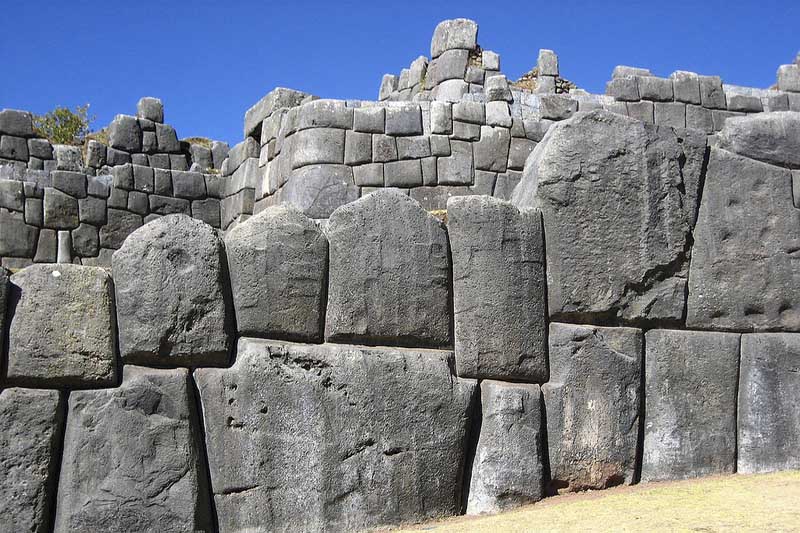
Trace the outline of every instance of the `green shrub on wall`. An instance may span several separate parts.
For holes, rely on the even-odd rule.
[[[57,107],[45,115],[33,115],[34,128],[37,134],[49,140],[54,144],[64,144],[81,145],[90,131],[90,125],[95,118],[88,116],[89,104],[78,106],[73,110],[66,107]]]

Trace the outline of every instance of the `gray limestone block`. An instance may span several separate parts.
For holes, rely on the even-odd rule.
[[[434,186],[438,184],[437,157],[425,157],[421,161],[423,185],[430,186]]]
[[[689,239],[692,231],[705,152],[705,136],[688,134],[681,139],[672,128],[659,128],[603,110],[594,110],[553,125],[529,157],[522,180],[514,191],[512,202],[519,207],[539,207],[542,211],[545,230],[548,272],[548,306],[551,319],[565,321],[616,317],[624,321],[657,320],[679,322],[683,316]],[[645,164],[658,159],[659,165]]]
[[[388,135],[377,134],[372,136],[372,158],[373,162],[380,163],[394,161],[398,158],[397,146],[395,137],[388,136]]]
[[[476,84],[483,85],[485,78],[485,70],[482,68],[471,66],[471,65],[467,67],[466,72],[464,78],[468,83],[472,84]]]
[[[58,473],[59,449],[66,415],[61,392],[55,391],[6,388],[0,391],[0,463],[3,467],[0,471],[0,530],[11,532],[49,533],[51,529],[55,513],[55,502]]]
[[[77,199],[51,187],[46,187],[44,191],[44,202],[43,206],[44,222],[45,227],[57,229],[71,229],[78,226],[79,220],[79,208]]]
[[[183,154],[169,154],[169,167],[173,170],[189,170],[189,163],[186,159],[186,156]]]
[[[133,190],[135,186],[133,170],[133,166],[130,164],[123,164],[125,165],[115,166],[112,171],[113,175],[113,179],[112,183],[114,188],[128,190]]]
[[[667,330],[649,330],[645,337],[645,406],[643,460],[640,479],[645,482],[673,479],[679,479],[734,473],[736,464],[736,421],[737,379],[739,367],[740,334]]]
[[[76,256],[83,257],[95,257],[99,252],[99,234],[97,228],[89,224],[81,223],[78,228],[72,230],[71,235],[72,250]]]
[[[71,231],[62,230],[57,232],[57,263],[65,264],[69,264],[73,263],[73,254],[71,236]],[[75,264],[80,264],[78,260]]]
[[[90,531],[181,531],[212,532],[211,503],[204,466],[203,448],[199,438],[201,425],[195,407],[191,376],[186,369],[163,370],[126,366],[121,386],[115,389],[71,392],[69,399],[69,415],[66,426],[62,464],[60,473],[55,532]]]
[[[30,156],[27,165],[28,169],[40,170],[44,170],[44,161],[38,158]]]
[[[89,196],[87,197],[78,201],[79,207],[79,221],[88,223],[97,226],[101,226],[105,224],[107,219],[106,214],[106,199]]]
[[[57,249],[58,247],[57,232],[53,230],[42,229],[39,233],[34,260],[35,263],[57,263]]]
[[[790,170],[759,162],[713,147],[709,156],[702,201],[695,230],[689,281],[687,325],[706,329],[758,331],[776,330],[800,331],[800,271],[794,250],[800,248],[800,212],[793,205],[792,179]]]
[[[653,76],[637,77],[638,92],[641,99],[662,102],[668,102],[673,100],[674,96],[672,80],[668,78],[660,78]]]
[[[520,211],[509,203],[486,196],[461,196],[447,199],[448,229],[452,253],[456,368],[459,376],[483,379],[495,379],[541,383],[547,380],[544,247],[540,212],[534,210]]]
[[[327,218],[338,207],[360,198],[359,189],[354,183],[353,168],[343,165],[311,165],[292,172],[289,181],[277,192],[279,203],[291,204],[311,218]]]
[[[372,162],[372,135],[368,133],[362,133],[349,130],[345,132],[344,159],[344,163],[351,166]]]
[[[401,106],[391,107],[386,107],[386,118],[385,131],[387,135],[419,135],[423,133],[422,124],[422,114],[419,104],[406,104]]]
[[[426,135],[420,135],[418,136],[398,137],[396,140],[398,154],[398,158],[402,160],[407,159],[420,159],[431,156],[430,137]]]
[[[453,132],[451,136],[452,140],[471,141],[476,141],[480,139],[481,128],[481,124],[476,124],[458,121],[453,121]]]
[[[698,105],[702,103],[700,91],[700,82],[697,73],[682,71],[676,71],[670,75],[673,85],[674,98],[676,101]]]
[[[355,185],[361,187],[383,187],[384,183],[384,172],[382,163],[370,163],[353,167],[354,181]]]
[[[540,110],[542,118],[554,120],[563,120],[568,118],[574,114],[578,108],[578,102],[570,97],[558,94],[547,94],[540,97]]]
[[[209,225],[184,215],[169,215],[153,221],[134,232],[113,256],[113,274],[115,282],[120,355],[125,363],[173,366],[224,365],[229,359],[233,321],[223,244],[216,231]]]
[[[473,21],[468,19],[460,18],[442,21],[436,26],[431,43],[431,57],[435,59],[447,50],[460,49],[472,50],[476,48],[477,44],[478,25]]]
[[[113,208],[126,209],[128,200],[128,191],[122,189],[116,188],[111,188],[109,196],[107,200],[107,207]]]
[[[469,185],[473,183],[474,176],[473,153],[473,147],[471,143],[463,141],[450,140],[451,154],[449,157],[439,157],[437,160],[437,167],[438,183],[441,185]]]
[[[720,147],[732,152],[754,160],[792,169],[800,169],[800,113],[794,112],[774,112],[772,113],[761,113],[745,117],[728,119],[718,136],[718,143]]]
[[[513,102],[513,97],[507,79],[505,75],[493,75],[486,78],[485,86],[484,88],[487,101],[490,102],[496,101]]]
[[[14,180],[6,180],[0,179],[0,208],[4,208],[9,210],[22,212],[24,211],[26,200],[24,193],[24,189],[23,182]]]
[[[124,210],[109,208],[107,211],[107,223],[100,230],[100,245],[105,248],[111,248],[116,249],[120,248],[127,237],[134,231],[142,226],[142,216]]]
[[[407,188],[422,185],[423,183],[421,162],[416,159],[414,160],[409,160],[388,162],[383,165],[384,169],[384,183],[386,187],[394,187]]]
[[[385,129],[385,108],[376,106],[374,107],[365,107],[354,109],[353,128],[355,132],[372,133],[384,133]]]
[[[482,50],[481,59],[482,66],[488,70],[500,71],[500,56],[495,52],[487,50]]]
[[[131,191],[128,196],[127,210],[143,216],[148,214],[149,210],[149,206],[148,195],[145,193],[137,191]]]
[[[426,77],[428,66],[428,59],[424,56],[420,56],[412,62],[409,69],[409,86],[413,87],[422,83]]]
[[[117,114],[108,127],[109,142],[111,147],[128,152],[137,152],[141,151],[142,145],[142,131],[137,119],[133,116]]]
[[[552,50],[544,49],[540,49],[538,55],[537,64],[538,70],[540,75],[549,76],[559,76],[559,70],[558,57]]]
[[[160,99],[152,97],[142,97],[137,104],[137,117],[158,123],[162,123],[164,119],[164,113],[163,104]]]
[[[605,94],[611,96],[616,100],[629,102],[638,101],[640,98],[638,85],[636,77],[619,77],[617,78],[612,78],[607,84]]]
[[[430,112],[431,132],[435,134],[443,134],[447,135],[452,133],[452,103],[433,101],[430,105]]]
[[[175,197],[189,199],[191,200],[204,198],[206,194],[205,180],[203,174],[199,172],[177,171],[171,171],[172,189]]]
[[[22,213],[15,212],[0,208],[0,257],[7,257],[30,258],[34,257],[36,251],[36,247],[39,231],[37,227],[26,224]]]
[[[496,183],[493,192],[493,196],[502,200],[510,200],[514,189],[521,179],[522,175],[522,172],[510,170],[505,173],[497,174]]]
[[[309,94],[290,89],[278,87],[274,89],[246,111],[244,122],[244,138],[256,134],[265,119],[281,108],[293,108],[301,103]]]
[[[800,112],[800,94],[796,93],[787,93],[786,95],[789,101],[789,110],[794,111]]]
[[[419,204],[405,195],[392,190],[373,193],[333,212],[326,227],[330,253],[329,293],[325,334],[327,340],[366,343],[387,343],[400,346],[448,346],[451,342],[450,333],[451,321],[449,302],[451,297],[449,247],[445,228],[440,221],[422,209]]]
[[[140,126],[144,132],[155,132],[155,124],[157,123],[152,120],[138,116],[137,112],[137,118],[139,122]]]
[[[24,203],[25,215],[24,217],[25,223],[33,226],[40,227],[44,226],[43,217],[43,203],[42,199],[36,198],[27,198]]]
[[[45,160],[53,158],[53,148],[51,144],[47,139],[32,138],[27,141],[28,145],[28,149],[30,156]],[[90,144],[97,141],[89,141]],[[101,166],[100,164],[95,166]]]
[[[204,178],[206,186],[207,196],[218,199],[224,197],[224,189],[228,178],[222,176],[218,174],[212,174],[204,174]],[[159,194],[172,194],[169,192],[164,193],[163,190],[170,191],[171,189],[171,180],[168,188],[166,187],[159,189],[158,182],[156,180],[156,192]]]
[[[534,91],[539,94],[554,94],[556,89],[555,84],[555,77],[542,75],[537,78],[537,85]]]
[[[140,164],[136,160],[142,161],[142,156],[149,159],[146,154],[155,154],[158,150],[157,137],[155,131],[143,131],[142,138],[142,151],[144,154],[133,154],[132,159],[135,163]]]
[[[637,76],[650,76],[652,75],[649,69],[619,65],[614,68],[612,75],[612,79],[619,78]]]
[[[523,124],[525,132],[525,137],[538,143],[543,139],[550,126],[554,123],[550,120],[544,120],[524,119]]]
[[[726,96],[722,86],[722,82],[720,76],[698,76],[699,84],[701,105],[706,108],[727,110]]]
[[[721,131],[728,119],[735,117],[744,116],[744,113],[729,111],[718,110],[714,109],[716,110],[712,110],[712,118],[713,128],[715,132]]]
[[[382,78],[381,84],[379,90],[378,100],[381,101],[387,100],[397,90],[398,86],[398,77],[394,75],[389,74],[385,74]]]
[[[467,71],[467,67],[469,60],[469,50],[458,49],[460,50],[448,50],[442,53],[442,55],[432,61],[429,65],[425,80],[425,89],[432,89],[444,81],[452,79],[463,80]]]
[[[75,198],[85,198],[87,194],[87,177],[84,173],[77,172],[56,170],[51,173],[52,184],[54,188],[59,190]]]
[[[450,371],[452,352],[327,344],[309,345],[241,338],[235,363],[230,369],[199,369],[194,372],[202,402],[211,479],[221,533],[240,531],[353,531],[456,514],[461,511],[463,478],[469,422],[476,389],[474,381],[454,378]]]
[[[154,192],[154,171],[151,167],[138,165],[133,164],[132,168],[134,179],[134,189],[141,192],[150,193]]]
[[[0,112],[0,134],[22,137],[33,137],[34,135],[32,116],[29,112],[11,109],[2,109]]]
[[[737,429],[738,435],[737,472],[745,474],[800,469],[800,450],[797,445],[800,440],[800,334],[775,333],[771,334],[748,334],[741,337],[741,360],[737,415],[738,419]]]
[[[25,138],[6,135],[2,135],[0,138],[0,158],[8,159],[27,162],[29,158],[28,144]]]
[[[243,336],[316,342],[321,342],[323,333],[328,260],[328,243],[326,237],[313,221],[293,207],[275,206],[266,209],[229,231],[225,240],[238,333]]]
[[[474,124],[481,125],[486,123],[485,105],[481,102],[465,101],[452,104],[452,116],[454,120]]]
[[[495,172],[505,172],[507,168],[511,138],[509,129],[500,127],[481,126],[481,137],[479,141],[473,144],[474,166],[476,170],[485,170]]]
[[[114,167],[119,165],[123,165],[127,163],[131,163],[131,158],[130,154],[122,150],[118,150],[111,147],[107,147],[106,152],[107,165]]]
[[[626,102],[627,114],[630,118],[638,120],[648,124],[655,124],[654,111],[654,104],[650,101],[642,101],[638,102]]]
[[[212,141],[211,148],[213,167],[218,170],[221,168],[222,163],[228,156],[230,149],[228,143],[221,141]]]
[[[794,64],[792,65],[781,65],[778,70],[777,75],[777,86],[778,90],[790,92],[800,92],[800,64]]]
[[[674,128],[686,128],[686,105],[680,102],[654,102],[654,124],[661,126],[666,126]]]
[[[780,94],[770,95],[762,98],[762,104],[765,112],[778,111],[789,111],[789,99],[787,94]]]
[[[637,448],[641,417],[643,337],[641,330],[629,328],[618,328],[553,323],[549,327],[549,349],[550,381],[542,386],[547,416],[547,429],[552,491],[575,491],[606,488],[613,485],[634,483]]]
[[[194,200],[191,204],[191,216],[208,224],[215,228],[219,228],[221,223],[220,216],[220,200],[213,198],[208,198],[203,200]]]
[[[353,109],[346,107],[345,101],[340,100],[321,99],[311,101],[300,106],[298,111],[297,120],[297,130],[312,128],[328,128],[349,129],[353,129]]]
[[[486,122],[488,126],[498,126],[507,128],[511,128],[513,123],[508,104],[503,101],[491,101],[486,104]]]
[[[707,134],[711,134],[714,130],[713,123],[713,119],[711,110],[695,105],[686,105],[686,127],[688,128],[695,129]]]
[[[50,388],[64,387],[77,388],[91,388],[113,386],[117,380],[117,358],[115,337],[113,283],[108,273],[100,268],[67,264],[40,264],[31,266],[11,276],[10,296],[12,313],[9,322],[7,379],[11,383],[27,387]]]
[[[466,514],[474,514],[496,512],[542,500],[545,494],[544,426],[542,408],[542,397],[539,385],[506,383],[498,381],[487,380],[480,383],[481,405],[481,417],[480,432],[472,465]]]
[[[154,170],[154,179],[153,192],[158,195],[168,196],[172,196],[172,174],[169,170],[156,168]]]
[[[345,141],[345,131],[341,129],[329,128],[316,128],[302,130],[294,134],[294,149],[292,159],[292,168],[299,168],[307,165],[324,164],[340,164],[344,163]]]
[[[512,170],[523,170],[526,161],[530,154],[531,154],[537,143],[528,139],[512,137],[510,142],[510,146],[508,158],[508,168]]]
[[[211,150],[207,147],[199,144],[191,144],[190,149],[191,159],[193,163],[198,165],[203,170],[214,168],[213,163]]]
[[[89,140],[86,146],[86,165],[92,167],[99,168],[105,165],[107,160],[106,155],[106,146],[99,142],[94,140]]]
[[[726,97],[728,109],[730,111],[757,113],[764,111],[761,99],[757,96],[753,96],[737,94],[728,94]]]
[[[469,85],[466,81],[453,79],[444,81],[435,88],[432,94],[434,100],[444,102],[460,102],[469,89]]]
[[[429,139],[431,150],[431,155],[436,156],[447,156],[451,155],[450,139],[445,135],[431,135]]]
[[[156,135],[159,153],[160,152],[173,154],[181,152],[181,147],[175,129],[169,125],[158,123],[156,125]]]
[[[240,167],[245,162],[251,158],[259,158],[259,149],[258,142],[254,139],[248,136],[244,141],[240,142],[230,149],[228,156],[229,173],[222,172],[227,175],[232,173]]]

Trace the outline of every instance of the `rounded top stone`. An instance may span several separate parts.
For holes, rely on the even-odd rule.
[[[732,117],[725,121],[723,128],[718,135],[718,146],[729,151],[758,161],[791,169],[800,169],[800,113],[789,111],[760,113],[744,116]]]
[[[160,99],[153,97],[142,97],[137,104],[137,117],[140,118],[150,120],[157,123],[163,123],[164,115],[163,103]]]
[[[477,40],[478,26],[476,22],[469,19],[459,18],[440,22],[435,29],[431,44],[431,56],[433,60],[446,51],[454,49],[463,49],[472,50],[477,47]]]

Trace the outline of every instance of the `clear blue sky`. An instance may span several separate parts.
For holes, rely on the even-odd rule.
[[[106,125],[116,113],[134,113],[138,97],[148,95],[164,99],[166,121],[176,127],[180,137],[200,135],[235,143],[241,140],[243,115],[246,109],[275,86],[295,88],[325,97],[375,99],[383,73],[397,73],[419,55],[428,55],[430,38],[436,24],[445,18],[468,17],[479,22],[479,44],[500,53],[503,71],[514,79],[534,66],[539,48],[552,48],[559,54],[562,76],[593,92],[602,92],[615,64],[645,66],[662,76],[678,69],[721,75],[725,83],[764,87],[774,84],[777,66],[791,61],[800,48],[800,0],[764,1],[700,1],[622,2],[554,0],[548,1],[371,1],[367,2],[253,1],[110,1],[50,0],[42,2],[3,0],[0,30],[0,107],[22,108],[41,114],[57,105],[74,106],[90,102],[96,130]]]

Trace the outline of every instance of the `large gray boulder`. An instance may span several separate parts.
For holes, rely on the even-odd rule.
[[[448,224],[453,264],[454,333],[457,372],[459,376],[487,379],[517,380],[541,383],[547,381],[544,246],[540,213],[536,210],[520,211],[509,203],[487,196],[449,197],[447,204]]]
[[[696,228],[689,279],[687,326],[705,329],[751,331],[779,330],[800,331],[800,259],[796,252],[800,247],[800,211],[793,206],[792,176],[789,170],[759,162],[714,147],[710,154],[703,195]]]
[[[67,264],[35,264],[11,276],[7,379],[12,383],[28,387],[49,388],[65,387],[76,388],[92,388],[112,386],[117,382],[117,358],[115,328],[113,284],[110,275],[102,268]]]
[[[59,455],[65,411],[60,392],[14,388],[0,390],[0,530],[7,532],[45,533],[51,531],[53,517]]]
[[[750,334],[742,336],[740,377],[738,399],[738,438],[737,473],[753,473],[800,469],[800,334],[776,333],[772,334]]]
[[[622,483],[631,484],[634,479],[639,428],[641,417],[641,386],[643,339],[642,332],[637,329],[551,323],[549,330],[550,381],[542,386],[547,416],[548,446],[552,486],[554,490],[580,491],[588,489],[601,489]]]
[[[315,223],[296,209],[286,206],[275,206],[265,210],[232,229],[225,239],[238,332],[245,336],[295,340],[320,341],[323,333],[325,297],[327,283],[328,245],[326,237]]]
[[[573,118],[553,125],[528,158],[523,176],[512,197],[512,202],[519,207],[539,207],[543,215],[547,253],[549,314],[555,320],[604,320],[681,322],[685,306],[684,298],[690,236],[693,225],[705,147],[705,136],[685,131],[680,134],[670,128],[656,127],[608,111],[597,110],[575,114]]]
[[[187,369],[159,370],[126,365],[121,386],[114,389],[72,392],[69,398],[69,409],[60,474],[55,532],[94,531],[124,532],[129,531],[187,532],[212,531],[210,516],[211,503],[202,458],[198,419],[193,402],[191,377]]]
[[[434,59],[440,56],[444,52],[448,50],[455,50],[459,49],[472,50],[477,47],[477,41],[478,25],[473,21],[468,19],[461,18],[441,21],[435,28],[431,44],[431,58]]]
[[[6,313],[8,305],[9,280],[10,272],[4,268],[0,266],[0,331],[4,332],[6,331],[5,327]],[[5,339],[6,335],[3,333],[0,337],[0,354],[5,353]]]
[[[169,215],[152,221],[130,235],[121,248],[112,255],[112,269],[115,282],[120,355],[126,363],[169,366],[225,365],[229,359],[233,321],[223,244],[216,231],[208,224],[184,215]]]
[[[800,169],[800,112],[781,111],[783,112],[759,113],[746,116],[732,117],[725,121],[723,128],[718,134],[718,145],[722,148],[746,157],[767,163],[792,169]]]
[[[325,335],[327,340],[372,344],[437,347],[450,345],[450,310],[450,264],[447,234],[443,224],[406,195],[394,190],[383,190],[368,195],[355,202],[338,208],[331,216],[326,227],[330,257],[329,289]]]
[[[309,345],[240,338],[235,365],[228,369],[197,369],[195,374],[203,406],[209,463],[220,531],[350,531],[459,513],[467,434],[475,382],[456,379],[451,373],[452,352],[442,351],[360,347],[343,345]]]
[[[486,380],[480,384],[482,410],[480,430],[469,482],[469,492],[466,514],[475,514],[500,511],[541,500],[545,492],[542,405],[541,392],[537,384],[517,384]]]
[[[739,334],[731,333],[666,330],[650,330],[645,337],[645,421],[641,481],[654,481],[734,473],[736,464],[736,421],[737,379],[739,367]]]

